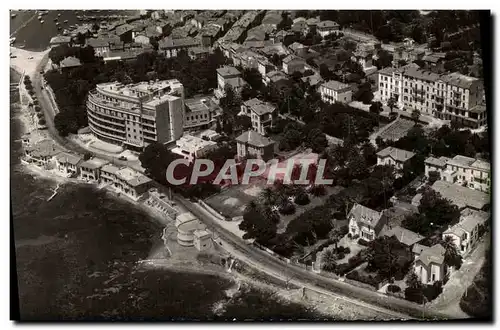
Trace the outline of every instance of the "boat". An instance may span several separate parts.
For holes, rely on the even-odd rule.
[[[43,24],[44,22],[44,20],[41,20],[40,23]]]
[[[68,20],[64,20],[64,23],[68,23]]]
[[[60,15],[62,14],[58,13],[58,17],[62,16]]]
[[[56,26],[59,26],[61,24],[58,22],[56,22]]]
[[[60,26],[57,27],[59,31],[60,30],[63,28]]]
[[[10,37],[10,42],[11,44],[15,42],[16,40],[15,36],[14,38],[13,36],[11,39]]]
[[[59,20],[57,18],[53,18],[55,19],[53,20],[57,22]]]
[[[18,15],[14,13],[14,14],[11,15],[11,18],[14,18]]]

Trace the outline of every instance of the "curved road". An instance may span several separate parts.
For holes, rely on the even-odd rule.
[[[393,318],[404,319],[412,318],[439,319],[447,319],[446,315],[439,314],[405,300],[392,297],[343,282],[318,275],[291,264],[274,257],[252,245],[248,245],[245,241],[236,236],[221,226],[215,218],[201,207],[194,203],[178,195],[174,195],[174,200],[185,207],[206,224],[215,230],[223,239],[226,242],[253,261],[259,270],[272,274],[290,274],[296,281],[296,285],[309,287],[317,291],[327,291],[348,301],[356,304],[364,308],[369,308]]]
[[[357,305],[361,308],[368,308],[374,310],[380,315],[385,315],[389,318],[394,319],[422,318],[431,319],[445,319],[446,316],[428,310],[407,301],[383,295],[373,291],[314,274],[299,267],[286,263],[247,243],[224,228],[209,213],[183,197],[175,195],[174,199],[190,211],[206,224],[216,230],[219,235],[236,250],[249,259],[256,268],[269,274],[292,274],[293,282],[297,285],[335,296]],[[40,72],[45,66],[48,61],[48,55],[46,55],[39,64],[35,76],[31,77],[36,95],[44,112],[47,126],[50,134],[59,145],[79,153],[89,152],[75,143],[60,136],[54,126],[54,111],[46,93],[42,88],[42,76]],[[126,161],[118,161],[114,158],[104,154],[96,153],[101,158],[126,166]]]

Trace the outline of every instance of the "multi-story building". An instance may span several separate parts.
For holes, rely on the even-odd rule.
[[[164,143],[176,140],[183,134],[183,106],[184,91],[183,86],[178,80],[174,80],[154,81],[125,85],[117,82],[98,84],[95,89],[89,93],[87,101],[87,108],[89,127],[94,135],[105,142],[122,145],[130,149],[141,150],[148,145],[155,142]]]
[[[284,58],[282,62],[283,70],[286,73],[291,75],[295,72],[304,72],[306,63],[305,60],[295,55],[288,55],[288,56]]]
[[[387,147],[377,153],[377,165],[392,165],[398,170],[402,170],[405,163],[409,161],[415,154],[412,152],[400,149],[393,147]]]
[[[119,192],[124,194],[133,199],[136,200],[143,194],[155,185],[152,180],[141,173],[133,169],[126,167],[124,167],[114,173],[116,177],[115,186]]]
[[[100,181],[101,169],[104,165],[108,164],[109,162],[105,160],[100,158],[95,157],[87,160],[82,161],[78,166],[80,169],[79,174],[79,178],[89,181],[96,181],[96,182]]]
[[[214,91],[215,97],[219,99],[225,96],[226,90],[225,92],[226,86],[231,87],[236,94],[240,94],[241,90],[246,83],[241,77],[241,73],[236,68],[229,66],[224,66],[216,70],[217,74],[218,88]]]
[[[333,33],[339,33],[340,28],[339,24],[333,21],[325,20],[327,21],[321,21],[316,25],[316,29],[319,35],[323,38]]]
[[[489,193],[491,180],[490,175],[490,163],[486,161],[460,155],[458,155],[453,158],[441,157],[437,159],[433,157],[428,157],[425,161],[425,172],[427,177],[429,176],[429,172],[434,171],[439,172],[441,180],[461,185],[465,185],[469,188]]]
[[[422,284],[432,284],[437,281],[442,281],[447,273],[448,268],[444,262],[444,256],[446,251],[442,245],[437,244],[430,247],[422,246],[423,249],[419,252],[413,266],[415,272]]]
[[[486,124],[486,109],[483,103],[483,90],[482,81],[476,78],[466,76],[459,73],[452,73],[443,75],[420,69],[415,63],[399,68],[385,68],[379,71],[379,91],[382,102],[387,102],[391,97],[397,100],[398,107],[409,111],[418,110],[423,114],[430,115],[440,119],[455,121],[471,127],[478,127]]]
[[[322,84],[320,88],[320,92],[322,101],[328,103],[333,103],[337,102],[346,103],[350,103],[352,100],[352,89],[350,85],[342,83],[337,81],[332,80]]]
[[[272,126],[273,118],[273,114],[276,109],[273,105],[262,101],[256,98],[254,98],[244,102],[241,106],[241,110],[240,114],[248,116],[251,118],[252,125],[252,129],[263,135],[267,135],[267,129]]]
[[[171,150],[171,152],[181,156],[191,162],[196,158],[200,158],[209,152],[217,148],[217,143],[212,141],[208,141],[198,137],[186,134],[176,141],[176,147]]]
[[[71,175],[78,174],[79,169],[78,165],[82,160],[81,156],[70,154],[65,152],[61,152],[61,153],[55,156],[56,162],[56,167],[60,172],[64,174]]]
[[[249,157],[255,157],[267,161],[274,156],[274,150],[275,142],[272,140],[252,130],[248,130],[236,138],[237,146],[237,155],[239,159]]]
[[[197,97],[196,98],[186,99],[184,103],[185,104],[184,121],[184,130],[196,130],[200,129],[207,128],[214,123],[216,119],[222,112],[221,108],[212,100],[210,98],[202,97],[203,98]]]
[[[462,210],[459,223],[458,223],[444,231],[442,235],[444,240],[448,236],[452,238],[458,252],[463,256],[468,254],[476,244],[479,238],[479,229],[487,222],[491,215],[487,212],[474,210],[467,208]]]
[[[380,234],[386,222],[387,218],[383,216],[381,212],[378,212],[369,208],[359,204],[355,204],[350,211],[347,217],[349,221],[349,232],[353,236],[358,236],[363,239],[367,241],[371,241],[377,238]]]
[[[198,39],[188,37],[186,38],[172,39],[171,37],[167,37],[163,39],[158,42],[159,49],[158,50],[160,54],[163,54],[166,58],[176,57],[180,51],[184,50],[188,53],[190,49],[198,47],[201,45],[200,40]]]

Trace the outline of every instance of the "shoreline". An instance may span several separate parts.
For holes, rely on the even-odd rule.
[[[344,314],[349,304],[326,297],[319,299],[309,298],[305,301],[296,294],[298,289],[288,290],[274,283],[267,283],[259,281],[236,271],[229,273],[221,267],[209,267],[215,269],[210,269],[196,268],[194,263],[192,262],[187,265],[175,265],[175,262],[168,263],[168,258],[164,259],[158,259],[158,261],[164,260],[164,265],[146,265],[146,267],[159,267],[170,271],[195,273],[209,275],[215,275],[225,279],[231,280],[235,285],[239,285],[238,289],[228,300],[224,300],[223,304],[229,304],[231,298],[239,293],[241,285],[238,283],[244,283],[259,290],[268,291],[276,295],[281,299],[290,303],[297,303],[309,310],[316,310],[319,306],[318,312],[324,315],[339,318],[339,314]],[[25,163],[21,161],[19,164],[21,169],[37,178],[42,178],[56,183],[59,185],[68,183],[92,185],[98,190],[104,188],[96,183],[91,183],[81,180],[65,177],[53,171],[43,169],[35,165]],[[22,103],[21,99],[18,103],[10,105],[16,107],[13,114],[13,118],[20,124],[20,135],[18,139],[24,134],[28,133],[37,138],[54,140],[46,131],[40,131],[31,123],[30,116],[30,110]],[[115,191],[106,188],[105,193],[115,199],[120,201],[124,201],[139,209],[147,214],[149,218],[162,226],[171,224],[157,210],[143,203],[140,203],[129,198],[123,194],[118,195]],[[25,99],[30,97],[21,82],[20,93]],[[11,62],[11,67],[21,75],[23,74]],[[66,147],[60,146],[63,151],[68,151]],[[147,264],[147,261],[138,261],[143,264]],[[330,309],[335,307],[335,311]],[[25,146],[21,146],[22,150]]]

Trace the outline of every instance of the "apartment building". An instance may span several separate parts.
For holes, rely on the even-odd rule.
[[[47,166],[52,158],[60,153],[61,151],[57,145],[53,141],[49,139],[45,139],[38,142],[32,146],[28,146],[24,148],[25,154],[24,161],[34,164],[38,166],[43,167]]]
[[[429,156],[425,161],[425,174],[428,178],[430,171],[435,171],[439,173],[441,180],[466,186],[469,188],[485,192],[489,192],[490,190],[491,179],[490,174],[490,163],[481,159],[477,159],[458,155],[452,158],[442,157],[438,159]]]
[[[152,180],[141,173],[133,169],[125,167],[115,172],[116,179],[115,182],[115,186],[119,192],[124,194],[133,199],[136,200],[151,188],[155,185]]]
[[[377,153],[377,165],[392,165],[398,170],[402,170],[406,162],[408,162],[415,154],[412,152],[400,149],[393,147],[387,147]]]
[[[251,118],[252,125],[252,129],[263,135],[267,135],[267,129],[271,127],[273,119],[273,114],[276,109],[273,105],[262,101],[256,98],[254,98],[244,102],[241,106],[241,110],[240,115],[245,115]]]
[[[392,97],[398,101],[398,107],[409,111],[418,110],[423,114],[430,115],[440,119],[455,121],[470,127],[479,127],[486,124],[486,109],[483,103],[483,85],[481,80],[458,73],[452,73],[444,75],[421,69],[414,63],[400,68],[385,68],[379,71],[379,91],[382,102],[386,102]]]
[[[217,76],[218,86],[214,93],[217,99],[219,99],[225,96],[226,90],[225,92],[226,87],[231,87],[236,94],[240,94],[241,90],[246,83],[241,77],[241,72],[235,68],[231,66],[223,66],[217,70]]]
[[[181,156],[191,162],[196,158],[202,157],[209,152],[217,148],[217,143],[212,141],[208,141],[193,135],[186,134],[176,141],[176,147],[171,150],[171,152]]]
[[[344,103],[350,103],[352,100],[352,88],[347,84],[342,83],[338,81],[331,80],[322,84],[320,88],[320,93],[322,101],[328,103],[333,103],[337,102]]]
[[[56,162],[56,166],[57,170],[64,174],[69,175],[79,174],[78,173],[78,169],[79,171],[78,165],[82,160],[83,159],[79,156],[64,152],[62,152],[55,156]]]
[[[471,251],[476,244],[479,238],[479,230],[482,225],[483,227],[491,216],[488,212],[474,210],[467,208],[462,210],[459,223],[458,223],[444,231],[442,235],[443,240],[448,236],[452,238],[453,242],[456,246],[459,253],[464,256],[471,252]]]
[[[184,111],[184,130],[196,130],[200,129],[207,128],[214,123],[216,119],[222,112],[221,108],[212,100],[206,97],[196,97],[194,98],[186,99],[184,103],[185,104]]]
[[[440,175],[441,180],[448,182],[466,186],[469,188],[485,192],[489,192],[490,190],[491,179],[490,174],[490,163],[486,161],[460,155],[458,155],[452,158],[442,157],[438,159],[433,157],[429,157],[424,161],[425,165],[425,171],[427,178],[430,171],[437,171]]]
[[[159,41],[158,44],[159,49],[158,50],[159,53],[164,55],[166,58],[177,57],[178,53],[183,50],[189,53],[189,50],[195,48],[200,47],[201,43],[199,39],[191,38],[190,37],[174,39],[169,36]]]
[[[79,174],[79,178],[89,181],[93,181],[97,182],[100,181],[101,172],[101,168],[110,162],[100,158],[94,157],[87,160],[83,161],[78,165],[80,169]]]
[[[183,105],[184,91],[183,86],[177,79],[170,80],[143,82],[125,85],[117,82],[98,84],[95,90],[89,92],[87,100],[87,111],[90,131],[98,138],[106,142],[121,145],[129,149],[140,151],[148,145],[155,142],[164,143],[178,139],[183,133]]]

